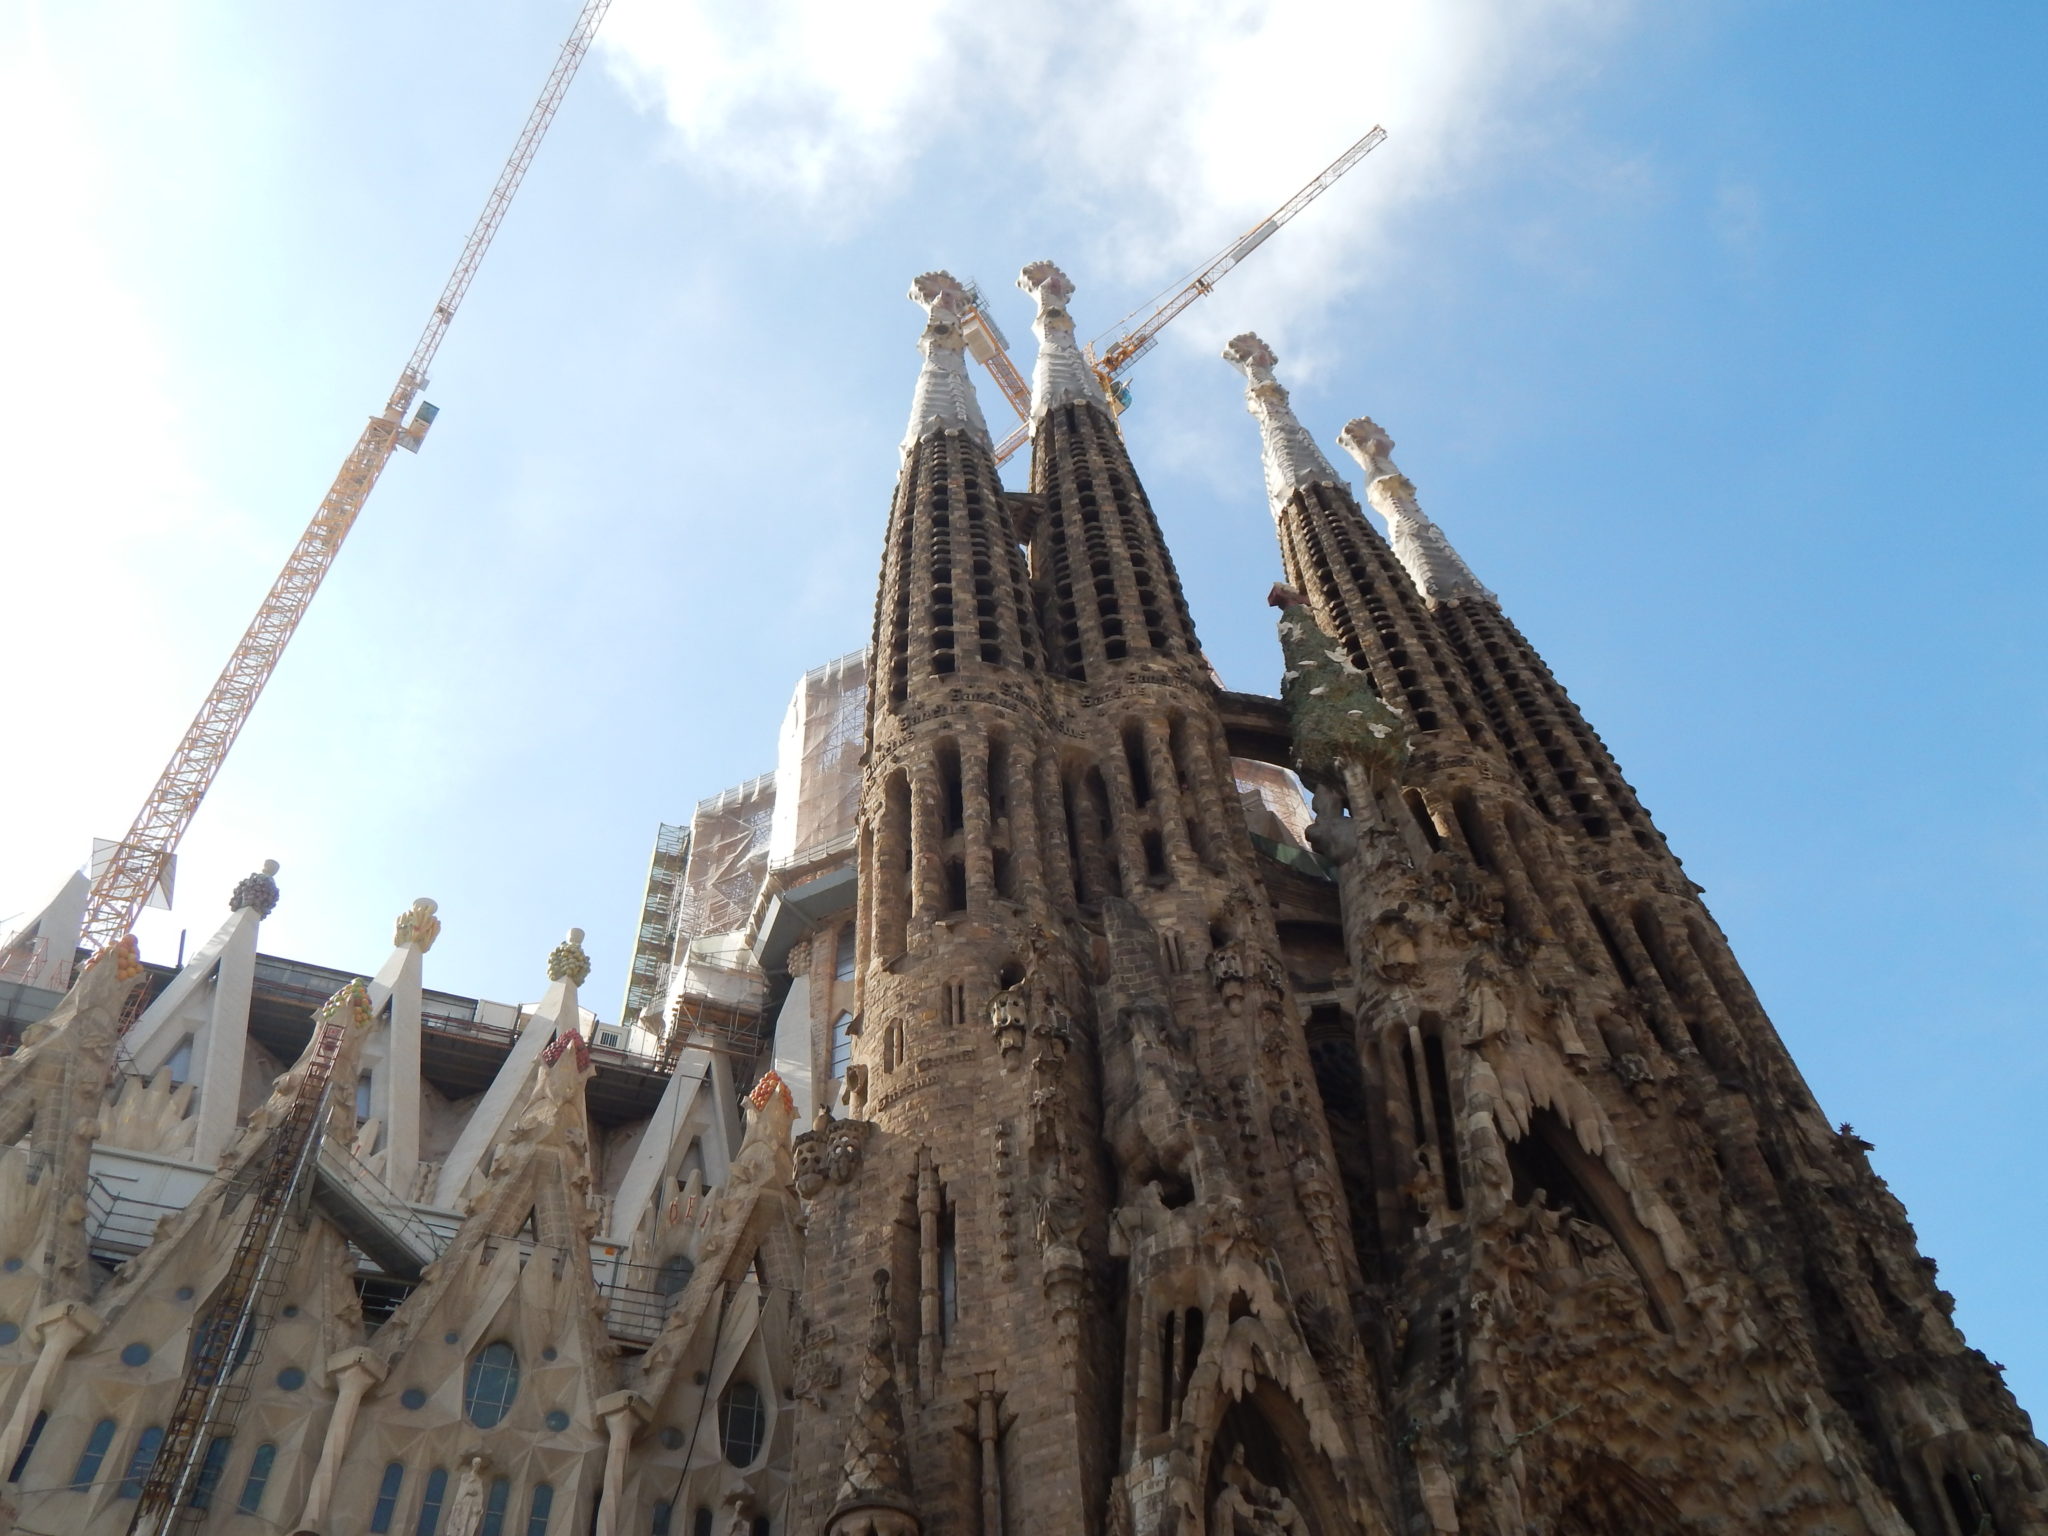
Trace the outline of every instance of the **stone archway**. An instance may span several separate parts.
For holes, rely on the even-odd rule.
[[[1313,1446],[1309,1423],[1299,1408],[1275,1383],[1261,1377],[1247,1394],[1229,1402],[1209,1441],[1199,1485],[1203,1491],[1201,1506],[1207,1536],[1351,1536],[1356,1528],[1348,1513],[1348,1500],[1331,1465]]]

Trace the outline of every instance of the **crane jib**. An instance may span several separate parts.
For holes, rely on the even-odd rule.
[[[424,401],[409,422],[404,418],[425,383],[431,363],[612,0],[583,0],[582,8],[471,232],[381,416],[373,418],[344,462],[306,530],[123,839],[114,844],[88,895],[79,941],[95,951],[128,934],[191,820],[394,448],[417,452],[437,410]]]
[[[1375,126],[1263,221],[1254,226],[1187,279],[1155,297],[1091,344],[1088,355],[1117,412],[1130,405],[1129,391],[1116,380],[1153,345],[1160,330],[1201,297],[1212,291],[1217,281],[1311,203],[1387,137],[1384,128]],[[1006,345],[983,308],[978,288],[972,291],[975,323],[967,328],[971,354],[987,367],[1022,419],[1030,415],[1029,389],[1017,387],[1021,377],[1008,355]],[[997,445],[994,457],[1000,465],[1023,446],[1029,428],[1020,428]]]

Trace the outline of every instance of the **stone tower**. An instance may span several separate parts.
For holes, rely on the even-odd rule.
[[[797,1347],[814,1365],[796,1439],[790,1530],[830,1536],[1366,1536],[1459,1531],[1577,1536],[1759,1530],[1966,1536],[2040,1528],[2048,1463],[1991,1366],[1961,1343],[1903,1216],[1849,1135],[1825,1123],[1692,887],[1595,734],[1418,502],[1371,421],[1347,426],[1384,539],[1294,415],[1256,336],[1225,353],[1247,375],[1282,552],[1283,704],[1221,692],[1202,656],[1162,532],[1068,314],[1067,277],[1035,262],[1019,278],[1037,306],[1030,491],[1006,493],[968,377],[960,286],[936,272],[912,286],[929,319],[877,594],[859,843],[858,1010],[843,1091],[794,1148],[806,1250]],[[1292,765],[1314,793],[1313,848],[1290,864],[1247,823],[1238,757]]]
[[[1736,1530],[1913,1532],[1925,1536],[2042,1530],[2048,1516],[2048,1460],[1992,1365],[1964,1344],[1905,1217],[1848,1127],[1830,1128],[1689,881],[1603,746],[1526,640],[1421,509],[1380,428],[1361,417],[1340,433],[1390,534],[1383,540],[1292,414],[1268,349],[1248,334],[1224,353],[1245,375],[1284,559],[1283,642],[1374,693],[1405,717],[1406,758],[1318,718],[1290,688],[1299,764],[1317,794],[1316,841],[1338,870],[1373,1186],[1373,1288],[1388,1321],[1385,1390],[1429,1530],[1582,1532]]]
[[[808,1152],[861,1159],[857,1176],[816,1182],[807,1222],[806,1324],[831,1340],[871,1339],[860,1392],[835,1398],[799,1435],[799,1528],[857,1532],[1200,1530],[1219,1501],[1296,1511],[1316,1529],[1385,1532],[1389,1438],[1358,1316],[1366,1290],[1270,904],[1260,886],[1211,682],[1161,533],[1094,376],[1075,347],[1064,274],[1038,262],[1020,280],[1038,303],[1032,492],[1004,494],[968,380],[953,280],[931,273],[912,289],[931,314],[877,602],[862,844],[861,1005],[845,1121],[819,1123]],[[868,1277],[882,1270],[895,1380],[879,1390]]]

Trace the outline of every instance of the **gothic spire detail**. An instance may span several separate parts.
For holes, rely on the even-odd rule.
[[[1107,410],[1107,402],[1097,376],[1075,342],[1075,328],[1066,304],[1075,289],[1070,279],[1051,261],[1037,261],[1023,267],[1017,286],[1032,296],[1039,309],[1033,326],[1040,345],[1033,373],[1031,419],[1034,430],[1049,410],[1063,403],[1083,402]]]
[[[827,1536],[918,1536],[921,1526],[913,1498],[899,1390],[894,1378],[895,1343],[889,1303],[890,1272],[885,1268],[874,1271],[870,1331],[848,1435],[839,1498],[826,1527]]]
[[[909,423],[901,450],[907,455],[917,442],[935,431],[965,431],[989,448],[992,444],[968,373],[966,345],[959,318],[966,297],[958,281],[945,271],[923,273],[913,281],[908,296],[927,310],[928,320],[918,344],[924,359],[915,390]]]
[[[1246,377],[1246,406],[1259,425],[1263,463],[1270,508],[1277,520],[1296,488],[1318,483],[1340,485],[1345,483],[1292,411],[1287,390],[1278,383],[1272,371],[1277,360],[1270,347],[1256,334],[1247,332],[1232,338],[1220,354]]]
[[[1390,546],[1420,592],[1433,603],[1468,597],[1497,601],[1494,593],[1480,583],[1437,525],[1419,508],[1412,483],[1391,460],[1392,439],[1372,419],[1361,417],[1350,421],[1338,436],[1338,442],[1362,467],[1368,500],[1387,520]]]

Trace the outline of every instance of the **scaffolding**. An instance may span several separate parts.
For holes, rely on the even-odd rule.
[[[759,1049],[766,982],[742,935],[768,873],[770,836],[776,805],[776,774],[764,774],[700,802],[693,813],[676,891],[675,910],[663,997],[667,1029],[663,1037],[662,1065],[670,1068],[692,1038],[708,1046],[749,1056]]]
[[[867,697],[866,653],[853,651],[811,670],[798,682],[785,716],[778,745],[775,804],[769,842],[768,867],[777,876],[796,875],[838,857],[853,846],[860,795]]]
[[[676,940],[680,885],[690,849],[690,830],[686,827],[663,823],[658,826],[637,927],[635,944],[620,1015],[621,1025],[636,1024],[649,1003],[659,1005],[664,996]]]

